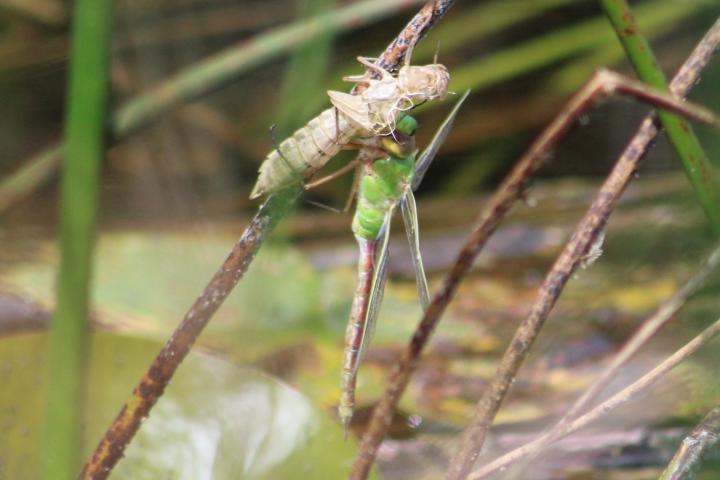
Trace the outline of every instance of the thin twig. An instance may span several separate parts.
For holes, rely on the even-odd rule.
[[[425,35],[439,19],[443,17],[446,13],[454,4],[456,0],[438,0],[427,3],[406,26],[403,30],[385,50],[376,63],[378,66],[387,70],[393,70],[403,61],[408,48],[414,47]]]
[[[389,376],[388,385],[374,412],[366,433],[362,440],[359,453],[352,470],[351,479],[361,480],[367,477],[381,442],[391,421],[393,412],[416,366],[422,350],[427,343],[445,309],[454,295],[461,280],[470,269],[477,255],[515,201],[523,195],[531,178],[540,167],[559,137],[565,133],[572,123],[573,116],[560,114],[547,128],[518,162],[506,179],[482,209],[475,228],[460,251],[448,275],[423,316],[401,358]],[[598,80],[595,76],[569,102],[565,111],[578,113],[584,104],[598,95]],[[647,133],[647,140],[638,141],[633,155],[642,156],[656,134],[655,130]],[[588,242],[580,248],[580,257],[586,252],[592,242]],[[623,190],[626,183],[622,181],[617,194]],[[618,182],[617,178],[611,177],[611,186]],[[602,195],[601,199],[610,200]],[[502,400],[498,397],[497,404]]]
[[[694,294],[706,284],[708,278],[716,269],[720,261],[720,247],[716,247],[709,257],[704,261],[699,271],[690,279],[672,296],[660,305],[653,315],[649,317],[625,344],[620,351],[616,354],[611,363],[602,373],[600,377],[595,381],[571,407],[559,423],[570,420],[586,407],[608,384],[615,376],[621,367],[639,351],[654,335],[663,325],[673,318],[676,313],[681,309]]]
[[[546,319],[569,278],[604,229],[614,205],[638,169],[640,162],[658,134],[655,115],[645,119],[640,128],[624,151],[570,240],[545,278],[530,314],[519,327],[501,361],[498,371],[477,405],[475,415],[470,425],[464,432],[459,449],[450,466],[447,479],[452,480],[465,479],[479,454],[491,424],[515,376]],[[700,72],[705,66],[720,41],[720,19],[705,36],[682,67],[671,85],[672,94],[683,97],[691,86],[698,80]]]
[[[97,446],[81,475],[81,479],[94,480],[106,479],[122,455],[126,447],[137,431],[142,420],[148,416],[152,407],[161,395],[182,361],[212,316],[245,273],[263,241],[297,198],[301,190],[299,187],[284,190],[268,197],[224,262],[208,284],[201,295],[185,315],[180,324],[148,369]],[[413,42],[417,42],[433,24],[440,20],[453,0],[430,0],[419,12],[400,34],[404,38],[414,38]],[[386,51],[381,58],[392,68],[394,61],[402,62],[409,43],[396,41],[394,49]]]
[[[610,398],[576,419],[568,423],[551,439],[548,433],[529,443],[524,447],[533,450],[550,442],[554,442],[571,434],[593,422],[619,406],[624,404],[649,387],[680,363],[694,353],[720,333],[720,318],[701,333],[652,370],[636,381]],[[479,473],[470,475],[469,480],[476,480],[482,477]]]
[[[703,455],[709,449],[715,446],[720,438],[720,406],[716,406],[709,412],[692,432],[684,440],[665,470],[659,478],[659,480],[691,480],[694,476],[694,472],[698,468]]]
[[[621,350],[614,356],[610,365],[603,371],[601,375],[574,403],[568,411],[548,433],[546,443],[538,445],[530,451],[528,444],[517,448],[500,457],[472,473],[471,478],[478,479],[485,477],[513,463],[522,458],[525,465],[530,464],[535,457],[541,453],[544,447],[551,444],[555,441],[557,433],[578,416],[585,408],[608,384],[615,376],[622,366],[640,350],[652,336],[684,306],[688,299],[704,286],[710,274],[714,272],[720,262],[720,247],[717,247],[705,261],[698,272],[689,280],[671,297],[661,304],[659,308],[649,317],[644,321],[642,325],[625,344]]]

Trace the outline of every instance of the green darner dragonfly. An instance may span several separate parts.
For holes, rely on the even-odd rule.
[[[355,390],[358,368],[372,336],[384,290],[391,219],[396,208],[400,206],[415,268],[417,289],[423,311],[427,308],[430,296],[420,251],[417,212],[413,191],[419,186],[429,166],[450,130],[461,105],[468,95],[468,90],[459,100],[437,131],[431,142],[417,159],[414,136],[417,122],[407,114],[398,121],[394,133],[380,138],[379,143],[390,156],[364,164],[357,197],[357,206],[351,227],[359,246],[359,255],[357,285],[346,332],[344,358],[342,368],[341,397],[338,413],[343,424],[347,427],[353,413],[355,401]]]
[[[279,190],[301,179],[311,176],[344,148],[361,148],[363,143],[352,144],[354,138],[373,138],[378,135],[392,134],[395,130],[397,120],[408,110],[429,100],[446,98],[450,74],[443,65],[435,63],[423,66],[410,66],[409,62],[401,68],[396,77],[362,57],[357,58],[361,64],[380,75],[380,80],[364,76],[350,76],[343,79],[366,87],[362,93],[355,95],[334,91],[328,91],[333,107],[322,112],[271,151],[259,168],[258,179],[250,195],[251,199]]]

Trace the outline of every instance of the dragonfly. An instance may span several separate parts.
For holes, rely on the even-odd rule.
[[[395,132],[397,120],[409,110],[429,100],[444,99],[448,92],[449,74],[445,66],[436,62],[423,66],[413,66],[409,64],[410,55],[408,53],[406,63],[399,71],[397,77],[363,57],[357,57],[361,64],[380,75],[379,80],[364,75],[346,77],[342,79],[366,87],[358,96],[336,91],[327,91],[333,106],[323,111],[270,152],[260,166],[256,183],[250,194],[251,199],[280,190],[301,179],[311,176],[343,149],[362,149],[366,143],[352,141],[355,137],[370,138]]]
[[[431,163],[448,134],[456,116],[469,91],[465,91],[438,129],[429,145],[416,160],[415,135],[417,123],[413,117],[405,115],[397,122],[394,134],[381,137],[380,143],[387,153],[386,157],[363,165],[357,195],[357,204],[352,224],[352,230],[358,243],[359,253],[357,282],[345,338],[345,346],[341,379],[341,396],[338,411],[339,417],[346,430],[352,417],[355,404],[355,392],[358,368],[373,334],[382,300],[387,272],[388,249],[391,219],[398,206],[401,211],[415,269],[417,291],[423,311],[428,307],[430,295],[420,250],[417,210],[413,192],[420,184]]]

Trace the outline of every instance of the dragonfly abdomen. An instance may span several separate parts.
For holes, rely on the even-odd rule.
[[[275,149],[270,152],[260,167],[257,181],[249,198],[256,198],[266,193],[276,191],[288,185],[312,174],[324,165],[341,150],[342,146],[348,143],[358,130],[357,126],[349,121],[345,114],[338,112],[332,107],[322,112],[284,141]]]
[[[346,425],[351,418],[355,402],[355,391],[357,372],[364,340],[369,327],[367,323],[376,265],[375,255],[379,237],[385,222],[390,218],[389,213],[399,202],[409,185],[413,174],[414,155],[401,158],[391,156],[385,159],[376,161],[366,166],[359,185],[357,206],[352,226],[359,246],[358,278],[345,340],[346,349],[343,365],[340,406],[338,410],[341,421]]]
[[[359,255],[357,285],[351,309],[350,320],[346,329],[344,358],[342,371],[340,404],[338,410],[341,421],[344,425],[348,424],[355,406],[355,390],[358,365],[360,361],[360,352],[366,328],[366,321],[375,268],[375,261],[376,241],[357,237],[360,253]]]
[[[366,167],[359,186],[356,210],[352,225],[352,231],[358,237],[371,240],[377,239],[381,232],[387,212],[396,206],[412,179],[415,159],[413,154],[402,158],[391,156],[382,160],[378,160]]]

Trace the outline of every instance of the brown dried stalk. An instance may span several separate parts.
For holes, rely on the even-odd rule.
[[[543,448],[557,441],[557,433],[564,429],[568,423],[575,419],[585,408],[608,384],[615,376],[622,366],[640,350],[653,335],[683,307],[691,296],[704,286],[710,274],[714,272],[720,262],[720,247],[716,247],[712,254],[706,259],[699,271],[668,299],[650,316],[642,324],[614,357],[611,363],[584,393],[573,404],[569,410],[555,426],[543,437],[547,439],[544,444],[529,443],[513,450],[475,471],[469,476],[474,479],[479,479],[487,476],[513,463],[522,458],[525,465],[531,463],[533,458],[541,453]]]
[[[135,388],[84,467],[81,478],[97,480],[106,478],[123,455],[124,450],[155,403],[162,394],[173,375],[212,316],[244,274],[262,242],[299,195],[300,188],[291,188],[269,197],[255,216],[220,268],[195,302]],[[401,63],[409,46],[419,41],[432,25],[441,19],[454,0],[431,0],[422,8],[382,55],[380,59],[387,68],[395,68]]]
[[[499,366],[497,373],[478,403],[475,415],[470,425],[463,434],[459,449],[452,462],[447,476],[448,480],[458,480],[466,478],[480,452],[488,431],[513,379],[567,281],[604,229],[608,218],[616,202],[637,170],[642,159],[658,134],[656,118],[653,114],[646,119],[623,153],[605,182],[592,205],[577,227],[573,236],[545,278],[530,314],[519,327]],[[680,70],[671,85],[672,94],[683,97],[692,85],[698,80],[700,72],[706,65],[720,41],[720,21],[718,21],[704,37]]]

